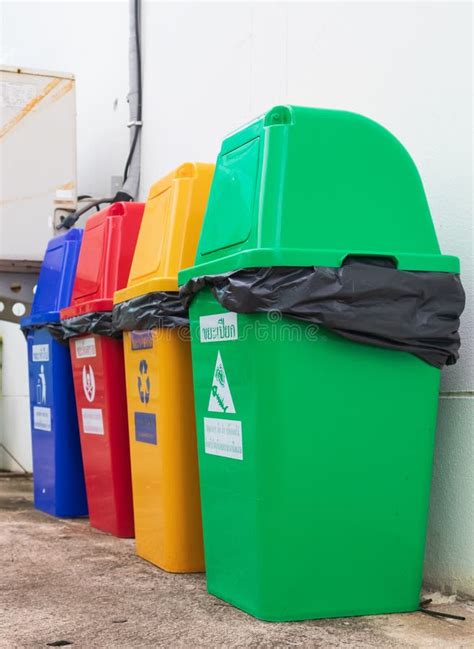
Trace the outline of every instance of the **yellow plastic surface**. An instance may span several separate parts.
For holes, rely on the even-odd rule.
[[[200,572],[204,570],[204,563],[193,393],[190,346],[189,341],[182,340],[176,329],[157,329],[150,332],[153,348],[132,351],[131,333],[124,332],[124,344],[129,422],[136,547],[138,555],[165,570],[172,572]],[[155,414],[157,444],[136,441],[135,412]],[[146,405],[141,402],[137,385],[141,359],[146,359],[150,381],[150,401]]]
[[[199,572],[204,570],[204,562],[190,344],[177,329],[156,329],[149,332],[124,332],[124,344],[136,541],[137,555],[170,572]],[[153,291],[178,291],[177,276],[180,269],[193,264],[214,169],[212,164],[186,163],[152,186],[145,210],[127,288],[115,293],[114,302],[118,303]]]
[[[157,182],[150,188],[127,287],[115,293],[114,303],[118,303],[134,297],[155,291],[178,291],[177,274],[181,269],[194,264],[204,214],[207,204],[214,168],[214,164],[194,163],[185,163]]]

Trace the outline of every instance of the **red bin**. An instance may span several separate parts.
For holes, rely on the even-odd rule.
[[[134,537],[134,529],[125,378],[122,341],[103,335],[86,334],[71,338],[69,343],[71,356],[90,520],[91,526],[120,537]],[[61,310],[61,321],[93,313],[95,319],[112,311],[114,292],[126,286],[144,209],[144,203],[115,203],[91,217],[87,222],[77,268],[71,306]]]

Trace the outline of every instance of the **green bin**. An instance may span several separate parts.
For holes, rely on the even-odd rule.
[[[279,317],[277,313],[239,314],[223,310],[208,288],[198,292],[190,307],[190,318],[207,582],[210,593],[263,620],[280,621],[412,611],[419,608],[440,375],[440,370],[409,353],[361,344],[308,324]],[[388,131],[367,118],[346,112],[279,105],[224,140],[218,159],[195,265],[179,274],[180,285],[197,276],[221,274],[240,269],[281,266],[323,266],[337,268],[351,255],[390,257],[401,270],[459,272],[458,258],[441,255],[419,174],[407,151]]]

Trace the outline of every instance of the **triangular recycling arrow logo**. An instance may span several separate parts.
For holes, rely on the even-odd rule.
[[[208,411],[222,413],[236,413],[226,374],[220,353],[218,350],[209,402]]]

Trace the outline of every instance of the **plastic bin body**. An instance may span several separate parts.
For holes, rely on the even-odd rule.
[[[81,435],[82,450],[90,508],[90,521],[92,526],[120,537],[132,537],[134,533],[127,421],[127,408],[125,396],[125,382],[122,341],[102,336],[82,336],[69,340]]]
[[[411,354],[357,344],[321,328],[270,314],[236,314],[225,311],[207,289],[193,300],[190,310],[197,435],[208,591],[261,619],[277,621],[415,611],[419,608],[440,371]],[[280,106],[224,141],[217,164],[195,265],[179,274],[180,285],[191,277],[261,266],[339,266],[348,255],[383,255],[395,260],[400,269],[458,271],[458,260],[441,255],[419,176],[411,159],[397,140],[378,125],[356,114]]]
[[[202,531],[189,335],[181,330],[171,328],[124,332],[124,341],[135,523],[136,551],[139,556],[170,572],[195,572],[204,570]],[[198,163],[186,163],[151,187],[127,288],[114,294],[116,303],[157,291],[178,291],[177,270],[193,261],[207,201],[214,165]]]
[[[82,452],[91,526],[120,537],[133,537],[134,533],[125,385],[122,341],[105,336],[84,335],[69,339]],[[71,306],[61,311],[61,319],[69,319],[82,314],[112,311],[114,291],[126,284],[145,204],[133,203],[116,203],[93,216],[87,221],[81,253],[78,264]]]
[[[49,514],[60,517],[74,517],[87,515],[87,504],[70,357],[68,347],[57,342],[43,325],[59,321],[59,308],[69,304],[82,237],[82,231],[75,229],[50,241],[46,251],[39,278],[31,313],[28,317],[22,319],[22,326],[37,325],[27,334],[32,440],[34,496],[35,507]]]

